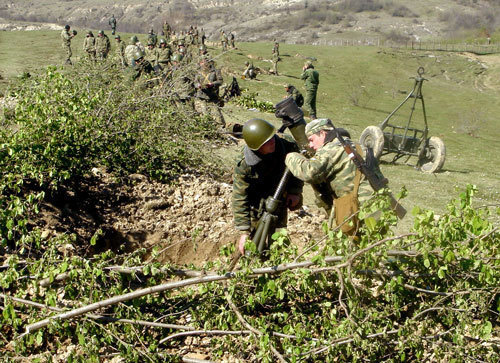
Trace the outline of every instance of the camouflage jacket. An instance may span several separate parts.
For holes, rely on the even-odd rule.
[[[120,42],[116,42],[116,46],[115,51],[116,55],[120,58],[124,58],[125,56],[125,48],[126,50],[125,42],[121,40]]]
[[[100,36],[97,37],[96,42],[96,51],[99,53],[108,53],[111,47],[111,45],[108,37],[106,36],[108,35],[103,35],[102,37]]]
[[[210,67],[210,69],[201,69],[196,78],[195,83],[199,84],[200,91],[212,101],[218,101],[219,97],[219,89],[223,82],[222,75],[220,71],[214,67]],[[199,98],[205,98],[204,96]]]
[[[158,55],[157,48],[152,48],[151,50],[148,46],[148,48],[146,48],[144,58],[153,66],[155,66],[157,62]]]
[[[171,62],[170,61],[170,59],[172,55],[172,52],[169,46],[164,48],[158,48],[158,57],[157,59],[158,63],[163,63],[163,64]]]
[[[125,56],[128,64],[132,66],[134,63],[134,57],[136,52],[140,51],[139,47],[137,45],[133,44],[130,44],[126,46],[125,51]]]
[[[327,143],[320,148],[312,158],[308,159],[304,156],[298,153],[291,153],[286,156],[285,163],[293,175],[303,181],[311,184],[316,196],[317,205],[324,208],[329,215],[333,208],[332,202],[336,198],[341,197],[353,191],[354,187],[354,179],[357,169],[355,165],[345,152],[343,147],[336,139]],[[358,193],[358,200],[360,204],[369,199],[373,193],[373,191],[367,180],[362,175]]]
[[[311,68],[309,68],[304,71],[301,75],[301,79],[306,81],[305,82],[305,86],[307,90],[316,90],[319,84],[319,74],[315,69]]]
[[[243,150],[243,154],[239,157],[233,173],[233,183],[232,206],[235,228],[239,230],[250,230],[253,222],[257,216],[257,211],[262,200],[274,194],[285,169],[285,165],[284,161],[287,154],[298,151],[298,146],[291,138],[274,136],[276,139],[276,148],[274,153],[264,156],[260,156],[245,146]],[[287,183],[286,190],[287,194],[294,194],[298,195],[302,194],[303,182],[292,176]],[[286,216],[287,209],[285,205],[281,205],[278,212],[279,220],[278,227],[282,227],[286,226]]]
[[[88,53],[95,53],[95,38],[92,36],[87,36],[84,40],[83,46],[83,50],[87,52]]]
[[[61,35],[62,43],[63,47],[69,47],[71,44],[71,39],[72,39],[71,35],[68,30],[64,29],[63,29],[61,33]]]

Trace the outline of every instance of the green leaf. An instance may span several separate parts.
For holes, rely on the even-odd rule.
[[[489,321],[487,321],[483,326],[482,330],[481,331],[481,338],[487,340],[491,338],[492,328],[492,323]]]
[[[431,267],[430,266],[430,260],[427,258],[425,258],[424,261],[424,266],[427,268]]]
[[[374,231],[375,228],[377,223],[374,217],[369,217],[364,220],[366,225],[370,231]]]

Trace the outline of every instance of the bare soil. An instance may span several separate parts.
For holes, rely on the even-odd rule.
[[[71,189],[62,190],[48,198],[41,208],[40,212],[32,222],[42,228],[42,235],[47,237],[59,233],[75,233],[79,239],[79,245],[88,253],[94,253],[110,248],[117,251],[131,251],[141,247],[150,250],[155,246],[159,252],[159,261],[180,265],[192,264],[198,266],[218,258],[221,247],[229,243],[235,243],[239,235],[232,225],[231,197],[232,184],[211,179],[204,176],[184,175],[173,183],[167,184],[152,181],[143,175],[131,174],[126,181],[116,182],[112,176],[100,170],[94,169],[94,176],[87,178],[79,185]],[[301,246],[314,236],[321,236],[321,224],[323,217],[320,211],[314,208],[305,207],[298,211],[290,213],[288,231],[292,242]],[[102,232],[95,247],[89,245],[90,239],[99,228]]]

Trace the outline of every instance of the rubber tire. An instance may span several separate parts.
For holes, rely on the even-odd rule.
[[[425,173],[434,173],[439,171],[443,166],[445,161],[446,153],[446,149],[443,141],[438,137],[429,137],[424,156],[420,161],[421,165],[421,171]]]
[[[373,150],[374,155],[378,160],[382,153],[384,146],[384,135],[381,129],[377,126],[368,126],[362,133],[360,137],[359,142],[364,148],[369,148],[370,146]]]

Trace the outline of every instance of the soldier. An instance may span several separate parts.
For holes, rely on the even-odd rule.
[[[122,67],[127,67],[127,63],[125,55],[126,46],[124,41],[122,41],[120,35],[116,35],[115,38],[116,43],[116,47],[115,51],[116,57]]]
[[[137,46],[138,40],[137,36],[133,35],[130,39],[130,43],[126,46],[125,51],[125,57],[127,62],[129,66],[133,66],[135,61],[134,58],[137,52],[141,51],[141,49]]]
[[[246,144],[233,172],[233,182],[232,205],[235,228],[242,233],[238,242],[238,248],[241,254],[244,254],[244,244],[251,235],[251,230],[255,227],[258,217],[259,206],[262,207],[261,201],[272,195],[277,187],[285,169],[285,158],[287,154],[298,151],[297,145],[289,139],[275,135],[275,129],[273,125],[263,119],[252,119],[244,123],[242,133]],[[287,223],[287,209],[294,210],[301,207],[303,182],[292,176],[286,186],[286,201],[277,210],[278,219],[275,228],[285,228]]]
[[[116,29],[116,24],[117,22],[115,16],[114,18],[114,14],[112,14],[112,15],[108,22],[112,30],[112,35],[115,35]]]
[[[156,66],[157,62],[157,58],[158,54],[151,39],[150,39],[147,45],[147,47],[145,51],[144,59],[150,63],[153,67],[153,68]]]
[[[235,37],[233,33],[231,32],[229,36],[229,40],[231,48],[233,49],[237,48],[235,46]]]
[[[200,71],[197,75],[195,81],[195,87],[197,90],[194,105],[197,112],[204,114],[208,113],[223,127],[225,127],[225,120],[219,107],[220,100],[219,95],[219,89],[223,82],[223,79],[221,73],[209,59],[202,57],[200,61]]]
[[[309,141],[309,146],[316,151],[315,156],[309,159],[298,153],[291,153],[286,156],[285,163],[293,175],[303,181],[310,183],[315,193],[318,206],[324,208],[328,217],[328,225],[331,229],[339,225],[358,211],[360,205],[372,196],[373,190],[364,176],[357,168],[338,140],[331,121],[327,119],[318,119],[307,124],[305,131]],[[359,227],[359,220],[354,216],[351,223],[344,223],[341,228],[343,232],[352,236],[356,235]],[[350,142],[347,131],[339,129],[346,141]],[[358,152],[362,152],[358,144]]]
[[[221,30],[221,34],[220,38],[221,46],[223,51],[227,51],[228,40],[227,35],[226,35],[224,30]]]
[[[272,73],[277,76],[278,74],[279,76],[278,72],[277,65],[280,60],[281,62],[281,59],[277,53],[273,53],[272,59],[273,67]]]
[[[272,51],[273,55],[276,54],[279,58],[279,42],[274,39],[274,43]]]
[[[197,26],[194,27],[193,36],[193,43],[194,45],[198,45],[200,42],[199,35],[199,31],[197,27]]]
[[[102,60],[106,59],[111,48],[111,45],[108,37],[104,32],[103,30],[99,30],[97,39],[96,40],[96,51],[98,59]]]
[[[154,29],[151,29],[148,35],[148,40],[147,44],[152,43],[154,48],[155,46],[156,48],[157,40],[157,36],[154,32]]]
[[[297,105],[297,106],[302,107],[304,103],[304,99],[302,95],[299,90],[292,85],[291,84],[287,84],[286,86],[285,84],[285,91],[287,92],[288,96],[291,96],[294,100]]]
[[[201,44],[204,45],[205,45],[206,36],[205,32],[203,28],[202,27],[199,35]]]
[[[72,38],[76,35],[76,30],[71,33],[70,32],[70,27],[69,25],[65,25],[65,26],[61,33],[62,45],[62,46],[66,53],[66,59],[65,64],[72,64],[71,59],[72,53],[71,46],[71,42]]]
[[[309,115],[312,120],[316,119],[316,99],[317,91],[319,83],[319,74],[314,68],[311,61],[307,61],[303,67],[303,72],[300,79],[305,80],[306,95],[304,103],[305,108],[309,111]]]
[[[163,33],[167,40],[167,42],[170,36],[171,28],[166,19],[163,25]]]
[[[131,80],[134,81],[138,79],[140,77],[144,75],[149,75],[154,73],[154,70],[152,66],[148,61],[144,59],[144,54],[140,51],[139,51],[135,53],[134,58],[134,65],[132,68]]]
[[[95,61],[96,56],[95,39],[93,32],[89,30],[87,33],[86,37],[84,40],[83,46],[83,50],[87,53],[87,56],[90,61]]]
[[[164,70],[168,68],[172,54],[171,48],[168,45],[165,39],[161,38],[159,42],[158,54],[157,61],[160,68]]]
[[[243,78],[255,79],[257,75],[257,73],[253,64],[253,62],[246,61],[245,63],[246,69],[243,74]]]

